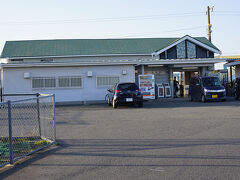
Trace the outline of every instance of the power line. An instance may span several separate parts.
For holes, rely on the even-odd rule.
[[[239,14],[222,14],[218,13],[220,14],[215,14],[213,15],[222,16],[240,16],[240,12]]]
[[[79,18],[73,19],[54,20],[50,20],[30,21],[4,21],[0,22],[1,25],[41,25],[64,24],[83,23],[99,23],[104,22],[131,21],[148,20],[152,20],[156,19],[157,20],[160,18],[184,18],[189,17],[204,16],[204,13],[202,12],[187,12],[189,13],[185,13],[165,14],[152,15],[142,16],[129,16],[123,17],[103,18],[99,18],[77,19]],[[213,14],[213,15],[228,16],[240,16],[240,11],[215,11]]]
[[[227,13],[240,13],[240,11],[216,11],[214,12]]]
[[[239,16],[240,15],[240,11],[216,11],[212,14],[217,15],[231,16]]]
[[[186,13],[168,14],[157,15],[141,16],[134,16],[124,17],[106,18],[101,18],[83,19],[74,19],[56,20],[50,20],[32,21],[15,21],[17,22],[10,21],[4,22],[0,22],[1,25],[32,25],[37,24],[35,25],[46,24],[59,24],[76,23],[80,23],[99,22],[105,22],[122,21],[126,21],[145,20],[149,20],[163,18],[178,18],[187,17],[202,16],[205,14],[201,12],[193,12],[191,13]]]
[[[159,34],[174,32],[178,32],[182,31],[191,30],[197,29],[206,28],[206,26],[196,26],[198,27],[193,27],[185,28],[177,29],[165,31],[150,32],[146,33],[132,34],[109,34],[109,33],[106,35],[110,36],[114,37],[112,36],[118,37],[116,36],[123,38],[137,37],[139,36],[143,37],[141,36],[146,36],[156,34],[160,35]],[[98,38],[102,38],[100,37],[98,36]],[[103,36],[101,37],[105,37],[107,36]]]

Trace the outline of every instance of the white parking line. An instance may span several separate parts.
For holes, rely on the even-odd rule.
[[[154,169],[149,169],[152,171],[164,172],[165,170],[162,168],[158,168]]]

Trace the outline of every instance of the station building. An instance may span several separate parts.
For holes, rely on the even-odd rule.
[[[230,83],[233,83],[231,82],[236,78],[240,78],[240,56],[225,56],[227,57],[223,57],[227,59],[227,63],[226,66],[229,67],[229,71]],[[234,75],[234,79],[233,78]]]
[[[171,88],[171,98],[173,95],[173,72],[180,72],[186,94],[190,78],[197,73],[203,76],[214,69],[214,63],[222,62],[224,59],[215,58],[214,54],[221,54],[220,50],[204,37],[192,37],[188,35],[180,38],[142,38],[120,39],[77,39],[43,40],[9,41],[6,42],[1,55],[1,60],[5,62],[0,65],[2,94],[40,93],[47,94],[55,94],[57,103],[78,103],[96,101],[104,101],[107,89],[117,82],[134,82],[138,83],[138,75],[153,74],[155,78],[156,85],[163,84],[168,84]],[[6,101],[8,97],[4,97]]]

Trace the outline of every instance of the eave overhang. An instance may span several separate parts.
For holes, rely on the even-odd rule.
[[[240,65],[240,60],[238,60],[236,61],[230,62],[225,65],[227,66],[235,66]]]
[[[209,58],[206,58],[202,59],[169,59],[165,60],[159,59],[146,59],[126,60],[106,60],[90,61],[92,62],[86,61],[75,61],[59,62],[31,63],[3,63],[2,65],[3,69],[5,67],[9,68],[26,67],[63,67],[84,66],[99,66],[120,65],[164,65],[189,64],[199,64],[197,65],[206,64],[212,64],[216,63],[225,62],[226,60],[227,59]]]

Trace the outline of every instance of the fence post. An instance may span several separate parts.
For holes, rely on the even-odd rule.
[[[54,143],[56,143],[56,125],[55,112],[55,95],[54,93],[52,97],[53,111],[53,118],[54,124],[53,122],[54,126]]]
[[[41,125],[40,114],[40,110],[39,97],[40,94],[38,92],[36,96],[37,96],[37,113],[38,119],[39,133],[40,138],[41,136]]]
[[[3,92],[2,87],[0,88],[1,100],[0,98],[1,102],[3,102],[3,98],[2,94]]]
[[[12,131],[12,108],[11,101],[8,101],[8,114],[9,130],[9,152],[10,164],[13,164],[13,146]]]

